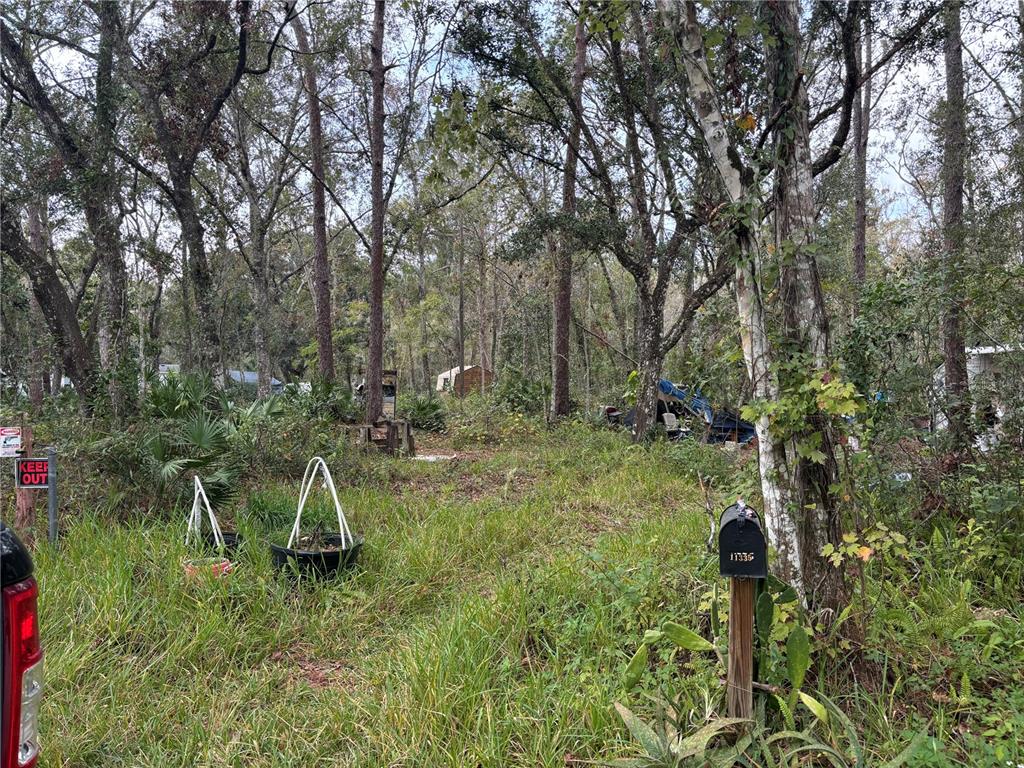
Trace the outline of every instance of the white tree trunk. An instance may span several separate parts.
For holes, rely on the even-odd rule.
[[[771,401],[778,398],[778,382],[771,369],[772,349],[768,335],[759,275],[761,263],[761,246],[757,231],[761,217],[755,191],[745,183],[736,149],[731,145],[711,81],[705,56],[703,40],[694,2],[685,2],[680,14],[671,0],[659,0],[659,6],[669,25],[675,27],[689,84],[689,94],[694,103],[701,131],[715,165],[732,203],[744,203],[747,220],[736,224],[739,251],[735,278],[737,306],[743,352],[755,400]],[[777,555],[775,572],[802,593],[800,552],[797,531],[790,509],[784,446],[774,437],[768,416],[760,416],[755,425],[758,437],[759,465],[766,528]]]

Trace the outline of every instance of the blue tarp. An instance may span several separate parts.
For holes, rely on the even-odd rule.
[[[712,424],[714,419],[714,413],[709,403],[697,392],[690,392],[665,379],[660,379],[659,388],[662,394],[675,399],[693,416],[702,418],[708,424]]]
[[[756,436],[754,425],[742,419],[737,415],[728,411],[715,412],[708,401],[698,391],[690,391],[662,378],[659,383],[659,388],[664,397],[679,403],[692,417],[701,418],[708,426],[708,441],[714,443],[734,440],[742,444],[749,442]]]

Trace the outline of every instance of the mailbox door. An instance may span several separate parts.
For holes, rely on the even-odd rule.
[[[719,536],[720,568],[720,575],[734,577],[767,578],[767,555],[765,538],[759,526],[754,520],[742,521],[734,519],[724,523]]]

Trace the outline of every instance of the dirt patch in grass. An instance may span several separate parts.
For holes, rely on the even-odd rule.
[[[575,506],[580,530],[587,534],[586,539],[591,540],[606,532],[621,531],[629,527],[629,515],[624,513],[617,505],[595,501],[585,501]]]
[[[304,650],[294,649],[289,651],[275,651],[269,658],[271,663],[285,665],[293,679],[303,679],[314,689],[333,687],[343,688],[348,691],[355,691],[365,686],[365,681],[352,665],[343,660],[318,658],[308,655]]]
[[[393,482],[390,489],[393,494],[425,498],[440,496],[459,501],[478,501],[487,497],[518,498],[532,490],[541,479],[537,474],[520,470],[471,472],[471,462],[461,457],[444,462],[445,470],[441,473],[420,475],[406,478]]]

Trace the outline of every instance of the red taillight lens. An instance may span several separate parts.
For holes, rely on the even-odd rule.
[[[34,578],[3,589],[4,637],[4,699],[3,742],[0,746],[4,766],[27,768],[36,764],[38,753],[38,716],[42,685],[42,674],[37,603],[38,588]]]
[[[12,650],[15,657],[26,659],[35,657],[40,652],[40,647],[37,602],[38,589],[34,580],[29,580],[4,591],[10,595],[9,611],[12,616],[16,617],[12,624],[14,630],[12,638],[14,646]]]

